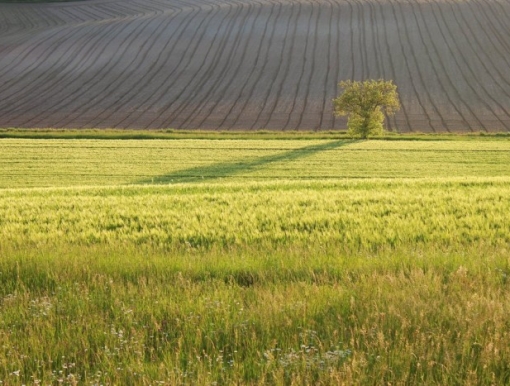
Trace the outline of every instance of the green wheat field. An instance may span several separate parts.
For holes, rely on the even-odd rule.
[[[0,139],[0,385],[359,385],[509,385],[510,381],[510,138],[443,137],[413,140],[369,140],[289,138],[230,138],[219,139]]]

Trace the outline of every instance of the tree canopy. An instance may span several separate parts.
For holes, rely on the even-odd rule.
[[[384,129],[384,112],[388,115],[392,115],[400,108],[400,104],[396,85],[391,81],[381,80],[351,81],[343,81],[339,83],[339,86],[344,89],[343,93],[333,100],[334,106],[334,113],[338,116],[349,115],[348,120],[348,131],[351,135],[366,138],[370,135],[378,135],[383,133]]]

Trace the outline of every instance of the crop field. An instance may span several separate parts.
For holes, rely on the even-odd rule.
[[[341,178],[367,179],[372,178],[463,177],[510,177],[510,141],[487,138],[475,140],[395,141],[355,141],[346,139],[320,140],[238,140],[234,139],[212,140],[85,140],[69,140],[65,139],[45,140],[1,139],[2,151],[0,155],[0,188],[56,187],[117,185],[172,184],[179,182],[198,182],[216,183],[251,181],[298,180],[333,180]]]
[[[431,132],[460,131],[508,131],[510,127],[509,23],[510,3],[497,0],[106,0],[43,4],[0,4],[0,127],[128,128],[322,130],[345,128],[345,120],[332,117],[332,100],[338,93],[337,84],[341,79],[391,78],[397,84],[402,100],[402,110],[387,123],[390,130]]]
[[[510,255],[510,142],[507,138],[454,139],[381,141],[283,139],[163,140],[64,140],[0,139],[0,383],[7,385],[38,384],[254,385],[421,384],[493,385],[510,383]]]

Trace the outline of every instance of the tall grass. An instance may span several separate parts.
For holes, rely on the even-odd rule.
[[[7,384],[33,383],[96,384],[451,384],[507,384],[510,376],[510,340],[508,332],[509,286],[507,279],[510,263],[507,249],[484,246],[444,249],[429,247],[424,249],[408,247],[377,252],[340,253],[336,248],[305,247],[270,250],[246,247],[225,253],[220,251],[171,253],[119,247],[103,248],[69,246],[56,249],[2,251],[1,270],[2,322],[0,340],[0,377]]]
[[[0,196],[0,380],[2,384],[221,385],[443,384],[490,385],[510,383],[510,284],[508,278],[510,271],[510,167],[507,142],[418,142],[270,141],[195,141],[32,141],[6,140],[0,158],[2,169]]]

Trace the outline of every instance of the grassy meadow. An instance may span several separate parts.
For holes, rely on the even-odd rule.
[[[344,138],[230,138],[219,139],[0,139],[0,384],[175,385],[269,385],[406,384],[496,385],[510,383],[510,251],[510,142],[506,137],[412,140],[355,141]]]

